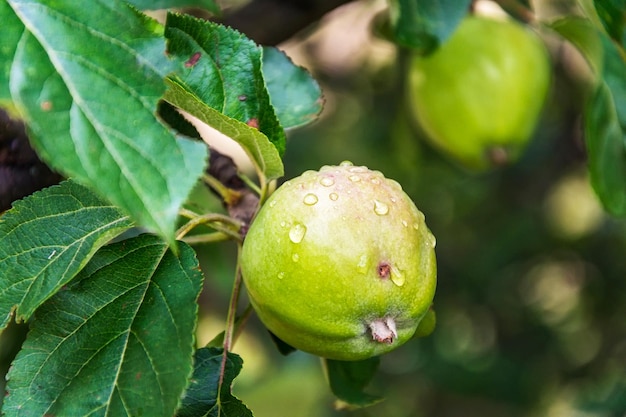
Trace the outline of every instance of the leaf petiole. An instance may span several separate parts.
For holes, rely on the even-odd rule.
[[[179,213],[182,216],[189,218],[190,220],[177,230],[176,235],[177,240],[183,239],[191,230],[200,225],[204,224],[229,237],[240,242],[241,238],[239,231],[242,226],[241,222],[226,215],[217,213],[208,213],[203,215],[199,215],[191,210],[185,209],[181,209]]]
[[[203,174],[202,180],[210,187],[218,193],[221,198],[222,198],[226,205],[231,206],[237,203],[241,197],[241,193],[237,191],[227,187],[221,182],[213,176],[208,174]]]
[[[228,353],[231,349],[234,341],[235,328],[236,322],[236,312],[242,285],[241,262],[242,244],[240,241],[237,246],[238,247],[236,272],[230,299],[226,323],[226,328],[224,333],[223,352],[222,360],[220,368],[218,391],[218,398],[221,398],[221,392],[223,384],[226,365],[228,358]]]

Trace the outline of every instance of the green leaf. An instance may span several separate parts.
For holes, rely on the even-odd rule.
[[[330,387],[334,395],[341,401],[353,407],[366,407],[380,402],[383,398],[362,392],[369,383],[377,371],[380,361],[379,357],[374,357],[360,361],[341,361],[324,359],[324,362]]]
[[[626,85],[622,85],[620,90],[611,88],[611,83],[603,81],[597,88],[586,107],[585,114],[585,136],[588,154],[588,161],[591,183],[594,189],[607,211],[615,215],[626,215],[626,209],[626,104],[623,99],[626,94]],[[626,73],[626,65],[624,67],[622,74]],[[620,93],[622,97],[620,102],[619,97]]]
[[[37,308],[77,274],[100,247],[117,235],[133,225],[128,217],[84,187],[70,181],[66,181],[58,185],[46,189],[14,203],[13,208],[0,217],[0,330],[7,325],[14,307],[16,307],[16,320],[21,321],[27,320]]]
[[[623,0],[594,0],[595,9],[605,29],[610,36],[624,48],[626,48],[626,5]]]
[[[584,113],[585,137],[588,154],[588,165],[591,183],[596,193],[607,211],[614,215],[626,215],[626,76],[626,54],[600,29],[596,28],[591,20],[577,17],[567,17],[551,24],[552,28],[575,45],[589,63],[597,79],[594,89],[586,105]]]
[[[83,3],[70,0],[50,1],[8,0],[10,4],[27,28],[19,43],[11,71],[11,94],[27,121],[32,142],[38,152],[51,166],[98,191],[109,200],[128,211],[139,224],[155,231],[172,244],[178,210],[204,169],[207,151],[204,144],[176,137],[156,117],[157,102],[165,90],[164,78],[174,67],[165,55],[165,42],[159,25],[125,4],[117,1],[93,2],[86,8]]]
[[[9,80],[9,75],[12,61],[20,38],[24,30],[24,26],[15,14],[7,2],[0,0],[0,22],[2,22],[2,42],[0,42],[0,105],[10,101]]]
[[[240,33],[228,27],[187,15],[169,13],[164,34],[169,40],[168,53],[184,61],[184,69],[179,72],[178,77],[188,89],[207,105],[229,117],[249,125],[255,126],[271,140],[281,155],[285,150],[285,134],[273,110],[263,77],[262,69],[262,48]]]
[[[186,7],[196,7],[203,8],[218,16],[220,13],[220,8],[215,0],[126,0],[141,10],[151,10]]]
[[[169,83],[170,87],[165,95],[165,99],[173,105],[183,109],[203,122],[210,125],[219,131],[232,138],[240,144],[255,166],[258,172],[262,173],[268,181],[284,176],[284,167],[278,151],[268,138],[256,129],[236,120],[226,117],[218,111],[208,106],[177,80],[172,79]]]
[[[399,44],[414,49],[421,54],[428,54],[448,39],[468,11],[471,0],[390,0],[390,21],[395,39]]]
[[[274,112],[265,84],[262,71],[262,49],[237,31],[218,24],[183,15],[169,14],[165,34],[169,40],[168,53],[185,61],[184,68],[176,77],[172,77],[171,83],[188,94],[189,99],[185,101],[178,100],[176,105],[197,117],[197,103],[201,103],[213,110],[213,116],[204,121],[240,143],[250,153],[248,142],[252,140],[269,141],[277,148],[279,157],[285,151],[285,134]],[[259,131],[262,135],[251,134],[254,130]],[[168,94],[166,100],[174,99]],[[244,135],[244,140],[238,137]],[[179,94],[179,98],[185,95]]]
[[[69,286],[55,295],[37,311],[28,337],[10,369],[3,412],[6,417],[23,416],[132,416],[169,417],[174,414],[192,371],[194,332],[198,309],[196,301],[202,285],[202,278],[194,251],[181,242],[179,258],[167,249],[167,245],[154,235],[141,235],[135,238],[102,248]]]
[[[243,360],[237,355],[228,351],[223,381],[223,387],[219,390],[219,375],[224,351],[220,348],[202,348],[196,351],[195,358],[194,370],[190,385],[184,395],[181,407],[176,415],[178,417],[218,417],[222,416],[241,417],[252,417],[250,410],[238,399],[231,394],[230,387],[242,368]]]
[[[575,46],[590,65],[595,75],[601,74],[603,63],[603,47],[600,35],[597,29],[589,19],[576,16],[568,16],[568,17],[560,19],[550,24],[550,27]]]
[[[285,53],[273,47],[264,47],[263,52],[263,74],[271,100],[281,124],[285,129],[303,126],[315,120],[322,110],[323,104],[322,92],[319,85],[304,68],[296,66]]]

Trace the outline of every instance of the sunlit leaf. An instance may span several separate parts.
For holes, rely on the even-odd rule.
[[[169,14],[165,33],[170,41],[168,48],[170,54],[184,60],[185,69],[169,79],[170,88],[164,98],[173,105],[185,111],[239,143],[255,165],[257,172],[268,180],[281,177],[284,172],[281,155],[285,147],[285,135],[271,106],[261,70],[262,49],[241,34],[223,26],[176,14]]]
[[[268,180],[282,177],[284,173],[283,163],[276,147],[269,141],[267,137],[256,129],[238,121],[227,117],[218,111],[207,105],[196,96],[190,92],[177,80],[171,79],[170,87],[164,98],[173,105],[183,109],[205,123],[237,141],[244,149],[259,172],[263,173]]]
[[[172,244],[177,212],[206,165],[206,148],[204,144],[175,137],[156,117],[157,102],[165,90],[164,78],[174,67],[165,55],[165,43],[160,26],[121,1],[91,2],[87,8],[83,3],[70,0],[55,1],[8,0],[26,28],[19,43],[11,71],[11,95],[26,119],[32,142],[39,154],[53,167],[98,191],[110,201],[127,210],[139,224],[157,232]]]
[[[203,281],[193,249],[182,243],[178,257],[168,250],[168,246],[155,236],[143,235],[101,249],[71,284],[47,301],[35,314],[31,330],[8,375],[7,393],[3,410],[5,416],[131,416],[170,417],[174,414],[192,371],[194,335],[198,307],[196,301]]]
[[[220,372],[224,351],[220,348],[203,348],[196,351],[195,357],[194,370],[190,385],[184,395],[181,407],[176,415],[180,417],[252,417],[250,410],[238,399],[231,394],[230,388],[234,380],[241,371],[243,362],[239,355],[229,352],[227,357],[221,391],[219,387]]]
[[[89,190],[70,181],[66,181],[60,185],[43,190],[15,203],[13,208],[0,217],[0,329],[5,327],[15,306],[16,320],[20,321],[27,320],[40,305],[74,277],[100,247],[132,225],[127,215],[96,196]]]

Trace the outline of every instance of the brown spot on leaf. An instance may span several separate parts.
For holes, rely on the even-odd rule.
[[[257,118],[251,118],[245,123],[249,126],[258,129],[259,127],[259,122]]]
[[[192,67],[197,64],[201,56],[201,54],[200,52],[196,52],[190,57],[188,61],[185,62],[185,67],[189,68]]]
[[[50,101],[43,101],[42,103],[41,101],[40,108],[44,111],[48,111],[52,110],[52,102]]]

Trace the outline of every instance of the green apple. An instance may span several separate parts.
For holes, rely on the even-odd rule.
[[[285,183],[275,191],[262,207],[251,225],[244,242],[241,263],[243,278],[252,304],[261,320],[270,331],[293,347],[326,358],[340,360],[359,360],[389,352],[412,338],[422,318],[429,312],[435,292],[436,282],[435,240],[425,223],[424,217],[398,183],[384,177],[380,172],[346,162],[338,166],[326,166],[317,171],[309,171]]]
[[[428,140],[445,154],[469,169],[482,170],[517,159],[534,132],[548,92],[551,76],[550,60],[542,40],[529,28],[510,20],[497,20],[484,17],[470,16],[465,18],[447,42],[429,56],[413,56],[409,73],[408,100],[411,109]]]

